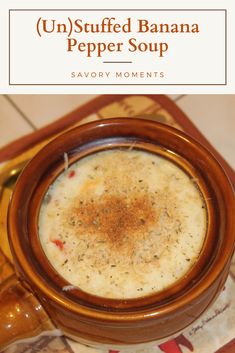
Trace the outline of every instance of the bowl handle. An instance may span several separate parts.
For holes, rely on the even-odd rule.
[[[28,290],[14,273],[0,284],[0,350],[19,340],[23,340],[37,336],[46,331],[55,330],[55,327],[42,306],[33,293]]]

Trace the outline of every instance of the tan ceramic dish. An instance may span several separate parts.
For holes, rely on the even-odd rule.
[[[8,223],[10,244],[20,283],[15,281],[10,281],[1,292],[1,299],[0,333],[1,331],[0,348],[15,340],[38,334],[43,330],[51,329],[54,325],[67,335],[79,341],[98,346],[102,344],[124,346],[152,342],[171,336],[192,323],[202,314],[215,299],[223,287],[228,274],[231,258],[234,250],[235,234],[235,203],[232,187],[222,168],[211,154],[198,143],[180,131],[152,121],[137,119],[118,118],[95,122],[73,129],[57,138],[40,151],[25,168],[17,182],[9,209]],[[206,201],[208,221],[207,236],[199,260],[186,277],[161,293],[136,299],[122,300],[107,299],[85,293],[77,288],[66,292],[61,289],[68,284],[52,267],[45,256],[39,241],[37,227],[40,205],[49,185],[64,168],[64,152],[68,153],[70,163],[94,152],[121,147],[137,148],[162,155],[176,163],[195,179]],[[9,311],[13,315],[9,319]],[[32,320],[26,319],[27,314]],[[12,329],[6,328],[10,324]],[[16,309],[18,304],[18,314]]]

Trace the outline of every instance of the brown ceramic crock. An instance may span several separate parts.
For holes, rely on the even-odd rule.
[[[151,343],[168,337],[185,328],[197,319],[217,297],[223,287],[228,274],[231,258],[234,250],[235,236],[235,203],[232,187],[223,169],[212,155],[196,141],[178,130],[149,120],[119,118],[90,123],[74,129],[60,136],[43,148],[26,166],[17,182],[9,208],[8,221],[9,238],[18,278],[13,278],[1,288],[0,301],[0,348],[4,347],[14,341],[36,335],[44,331],[56,328],[64,334],[81,342],[95,346],[106,345],[113,347],[120,347]],[[187,172],[195,181],[205,200],[207,215],[207,236],[198,260],[186,276],[167,289],[157,294],[133,299],[121,300],[104,298],[86,293],[76,287],[68,292],[61,289],[70,284],[58,274],[50,264],[43,251],[38,236],[38,216],[41,202],[50,184],[64,169],[64,156],[66,152],[70,164],[79,159],[96,152],[121,147],[129,147],[151,152],[168,158]]]

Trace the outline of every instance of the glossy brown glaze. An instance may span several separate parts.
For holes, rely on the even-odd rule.
[[[153,341],[167,337],[186,327],[201,315],[214,300],[223,286],[228,274],[229,265],[234,250],[235,226],[233,214],[235,210],[234,197],[231,185],[221,167],[209,152],[192,139],[175,129],[148,120],[124,119],[113,119],[91,123],[67,132],[46,146],[26,167],[17,183],[10,207],[8,222],[12,252],[20,275],[36,293],[55,323],[65,334],[94,343],[131,344]],[[41,203],[50,184],[64,168],[64,152],[68,153],[70,163],[90,154],[108,149],[125,147],[134,148],[159,154],[178,164],[182,168],[195,180],[206,202],[208,220],[207,235],[199,259],[188,275],[169,288],[157,294],[135,299],[122,300],[101,298],[84,292],[78,289],[63,292],[63,287],[69,285],[51,266],[42,249],[38,236],[38,215]],[[124,200],[113,200],[113,217],[120,217],[120,204]],[[87,218],[91,217],[92,213],[91,205],[86,205]],[[126,226],[135,227],[135,219],[130,217]],[[111,233],[106,223],[104,233],[109,237]],[[107,202],[111,200],[101,200],[100,208]],[[139,200],[142,204],[146,202],[146,209],[148,200]],[[147,220],[151,223],[151,211]],[[137,201],[135,208],[139,207]]]
[[[41,304],[33,294],[22,285],[15,275],[13,275],[2,283],[0,287],[0,339],[0,348],[2,349],[17,340],[21,340],[28,339],[32,337],[40,335],[43,332],[53,330],[54,326]]]

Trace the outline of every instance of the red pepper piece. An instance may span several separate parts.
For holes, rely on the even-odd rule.
[[[64,245],[62,241],[58,239],[54,239],[56,240],[52,240],[52,244],[53,243],[62,251],[64,249]]]
[[[68,175],[69,178],[71,178],[75,176],[75,171],[73,170],[71,170]]]

